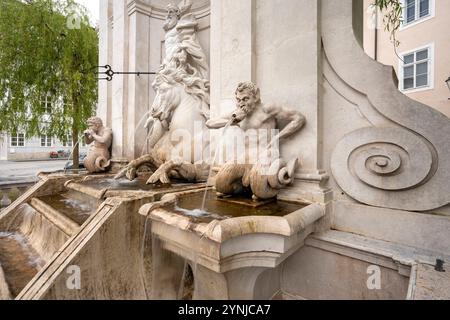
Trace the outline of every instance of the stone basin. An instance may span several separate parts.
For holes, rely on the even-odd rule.
[[[184,194],[178,196],[176,201],[175,212],[189,217],[193,221],[197,223],[209,223],[214,220],[226,220],[224,219],[252,216],[259,217],[264,216],[281,217],[305,207],[308,204],[283,201],[277,201],[276,199],[263,201],[253,201],[250,197],[240,196],[225,198],[217,197],[215,190],[208,190],[206,194],[206,199],[204,192],[191,192]],[[203,211],[198,209],[202,206],[205,197],[205,206]]]
[[[140,196],[152,194],[153,195],[161,195],[170,192],[196,188],[204,186],[203,184],[197,184],[181,182],[176,181],[170,184],[145,184],[150,175],[139,175],[135,180],[131,181],[125,178],[114,179],[114,175],[108,174],[102,175],[93,175],[87,176],[80,180],[70,180],[66,182],[65,187],[91,196],[94,198],[101,199],[113,197],[117,197]]]
[[[192,269],[195,283],[194,299],[255,299],[254,290],[257,277],[266,270],[275,268],[289,256],[303,246],[305,238],[316,230],[315,223],[325,215],[325,206],[318,204],[307,204],[299,202],[276,201],[258,204],[237,199],[216,199],[214,191],[210,189],[207,194],[207,199],[205,207],[206,215],[201,217],[189,210],[201,207],[205,189],[198,189],[165,195],[159,202],[150,203],[142,206],[139,212],[151,221],[153,268],[152,273],[160,275],[153,279],[153,299],[176,299],[180,290],[180,282],[184,275],[187,264]],[[268,290],[263,296],[268,298],[277,290]]]

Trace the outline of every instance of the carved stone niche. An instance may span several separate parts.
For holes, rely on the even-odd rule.
[[[346,133],[336,146],[331,157],[331,169],[335,180],[345,193],[360,202],[374,206],[413,211],[427,211],[443,207],[450,202],[450,138],[450,121],[446,116],[431,108],[411,99],[399,92],[392,78],[392,67],[382,65],[366,55],[354,37],[351,20],[338,12],[350,12],[351,0],[339,1],[325,0],[322,10],[322,21],[324,56],[323,69],[324,77],[338,94],[354,105],[371,126]]]
[[[178,0],[171,1],[169,0],[129,0],[129,3],[136,3],[148,7],[152,17],[157,18],[163,20],[166,18],[167,10],[167,5],[171,3],[177,4],[181,2]],[[210,0],[191,0],[192,4],[192,10],[196,17],[196,18],[200,18],[204,16],[209,14],[210,8]]]

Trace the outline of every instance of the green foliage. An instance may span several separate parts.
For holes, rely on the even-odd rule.
[[[93,70],[98,60],[98,34],[90,25],[85,9],[71,0],[29,0],[25,2],[18,0],[0,0],[0,131],[15,132],[20,131],[25,132],[27,137],[45,134],[64,140],[67,136],[84,129],[86,120],[94,113],[97,99],[97,80]],[[51,112],[47,117],[45,107],[42,101],[49,95],[51,102]],[[75,25],[67,22],[74,14],[82,21]]]
[[[21,193],[19,189],[15,187],[16,188],[12,188],[8,193],[8,195],[11,201],[13,202],[18,198],[20,197]]]
[[[403,21],[402,20],[403,9],[402,4],[399,0],[374,0],[373,5],[379,9],[380,11],[384,13],[383,20],[384,25],[386,31],[390,32],[390,37],[393,42],[395,47],[398,47],[399,42],[396,38],[396,32],[400,27]]]

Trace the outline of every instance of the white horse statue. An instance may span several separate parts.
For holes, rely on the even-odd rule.
[[[184,0],[180,5],[169,5],[165,26],[165,58],[152,85],[156,92],[156,96],[151,109],[151,114],[145,126],[150,129],[148,142],[150,149],[150,153],[135,160],[117,174],[116,179],[125,176],[131,180],[135,178],[139,167],[146,165],[153,169],[153,174],[146,183],[155,183],[159,181],[163,183],[169,183],[171,178],[176,178],[191,181],[197,181],[205,178],[207,167],[203,162],[202,150],[208,147],[202,138],[206,122],[209,118],[209,85],[208,74],[209,70],[205,55],[196,35],[197,22],[191,11],[192,2]],[[197,149],[201,152],[193,152]]]

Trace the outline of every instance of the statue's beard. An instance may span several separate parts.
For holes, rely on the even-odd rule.
[[[165,32],[172,30],[177,24],[177,20],[175,19],[171,20],[170,20],[165,23],[163,27],[164,31],[167,31]]]

